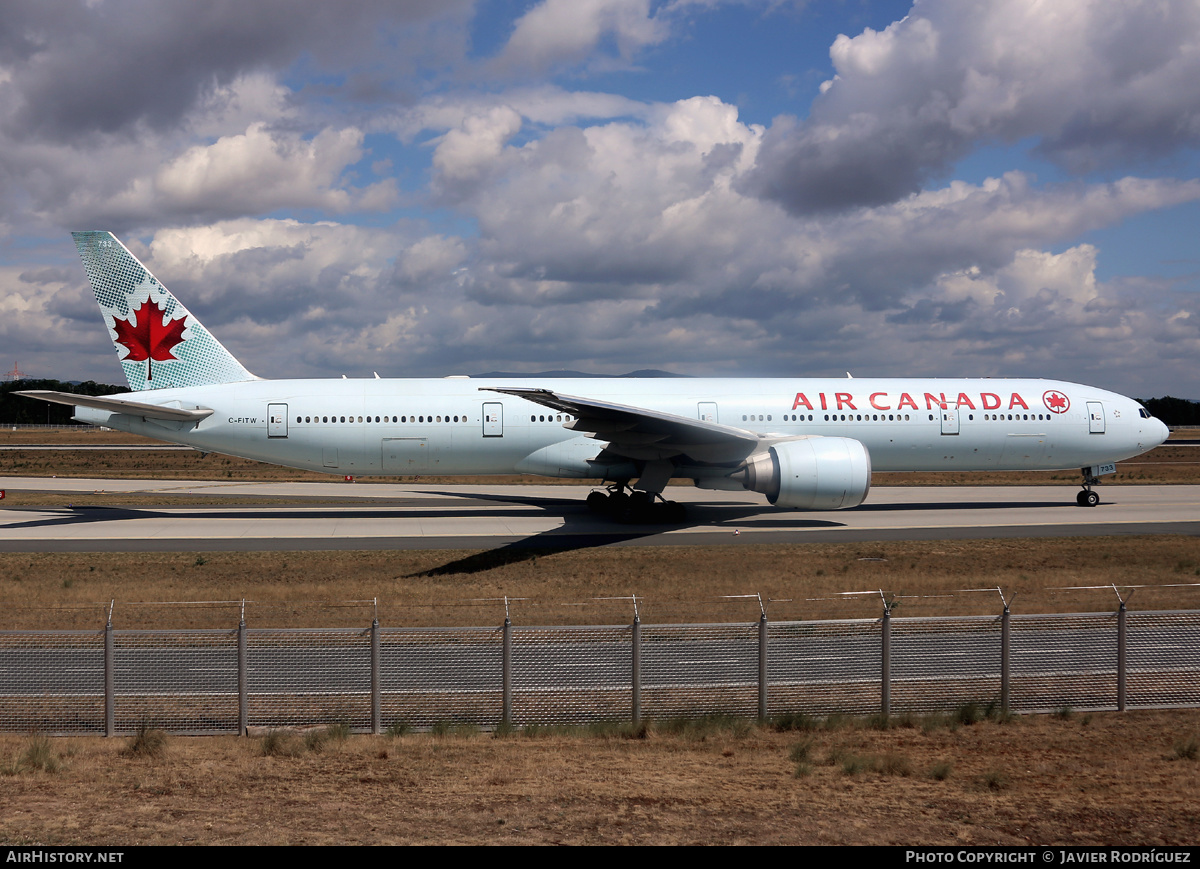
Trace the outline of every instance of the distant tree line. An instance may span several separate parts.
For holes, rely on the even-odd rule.
[[[74,425],[72,418],[73,408],[66,405],[53,404],[13,394],[14,392],[32,390],[47,390],[86,395],[105,395],[128,392],[128,387],[86,381],[81,383],[69,383],[51,379],[24,379],[0,383],[0,425],[27,424]]]
[[[1195,401],[1167,396],[1140,400],[1150,413],[1169,426],[1200,426],[1200,401]]]

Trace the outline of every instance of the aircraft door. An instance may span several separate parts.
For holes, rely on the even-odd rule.
[[[946,408],[941,411],[941,435],[958,435],[960,432],[959,417],[959,410],[956,408]]]
[[[287,418],[288,408],[287,404],[279,404],[268,404],[268,438],[288,438],[288,425]]]
[[[503,437],[503,405],[499,402],[484,402],[483,407],[483,437]]]
[[[1089,419],[1089,432],[1095,434],[1105,434],[1105,421],[1102,401],[1089,401],[1087,404]]]
[[[715,423],[719,423],[717,404],[714,402],[700,402],[698,405],[698,419],[702,421]]]

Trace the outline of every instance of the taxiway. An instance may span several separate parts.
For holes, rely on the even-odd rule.
[[[671,525],[620,524],[587,511],[585,487],[554,485],[456,485],[409,483],[252,483],[244,482],[0,477],[7,498],[0,502],[0,551],[211,551],[230,550],[471,549],[516,546],[566,548],[612,544],[690,545],[1112,535],[1117,534],[1200,534],[1200,485],[1101,487],[1102,503],[1093,509],[1075,505],[1073,486],[999,487],[884,487],[873,489],[865,505],[848,511],[806,513],[778,510],[753,493],[704,491],[683,487],[670,487],[668,496],[688,505],[687,522]],[[67,496],[69,506],[22,505],[25,492],[56,492]],[[133,506],[102,506],[99,494],[134,496]],[[240,498],[278,500],[270,504],[229,504]],[[176,496],[191,496],[188,504],[179,504]],[[224,503],[205,504],[207,496]]]

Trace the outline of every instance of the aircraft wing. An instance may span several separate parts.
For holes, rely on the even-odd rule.
[[[59,404],[87,407],[110,412],[151,419],[187,422],[198,422],[213,414],[213,409],[197,409],[191,410],[107,397],[97,397],[45,390],[18,391],[15,394]]]
[[[756,451],[764,439],[755,432],[707,421],[611,402],[562,394],[549,389],[516,387],[493,387],[480,389],[511,395],[577,417],[563,427],[588,434],[595,439],[607,442],[606,452],[628,458],[649,460],[682,457],[696,462],[721,464],[739,462]]]

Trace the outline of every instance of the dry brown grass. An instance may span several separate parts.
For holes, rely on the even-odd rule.
[[[895,616],[995,614],[1001,609],[999,594],[966,590],[1002,588],[1021,613],[1112,611],[1118,603],[1112,588],[1069,589],[1076,586],[1143,585],[1130,600],[1132,609],[1200,608],[1200,542],[1188,536],[893,542],[850,544],[742,544],[701,547],[612,546],[562,551],[506,549],[479,552],[426,550],[328,552],[96,553],[0,553],[0,628],[68,628],[101,626],[108,600],[117,599],[117,627],[232,627],[237,625],[238,601],[247,599],[247,621],[252,626],[363,626],[371,624],[372,600],[378,599],[380,622],[386,626],[496,625],[502,622],[507,594],[514,624],[628,624],[633,615],[629,595],[637,594],[643,622],[755,621],[758,602],[728,595],[762,594],[772,620],[878,617],[882,609],[878,593],[847,597],[838,593],[880,590],[899,602]],[[226,601],[220,605],[178,606],[178,601]]]
[[[1150,711],[1055,718],[1043,715],[955,728],[914,726],[877,730],[853,724],[809,733],[715,727],[679,734],[653,729],[642,739],[544,730],[537,737],[476,735],[361,737],[267,757],[256,738],[175,738],[160,757],[128,754],[123,741],[89,738],[51,740],[58,771],[20,770],[3,776],[0,842],[56,844],[729,844],[1162,845],[1195,843],[1200,833],[1198,762],[1177,757],[1171,747],[1198,732],[1194,711]],[[0,758],[24,752],[30,737],[0,735]],[[807,770],[797,776],[796,745],[806,741]],[[859,771],[848,775],[844,759],[850,756],[866,761]]]

